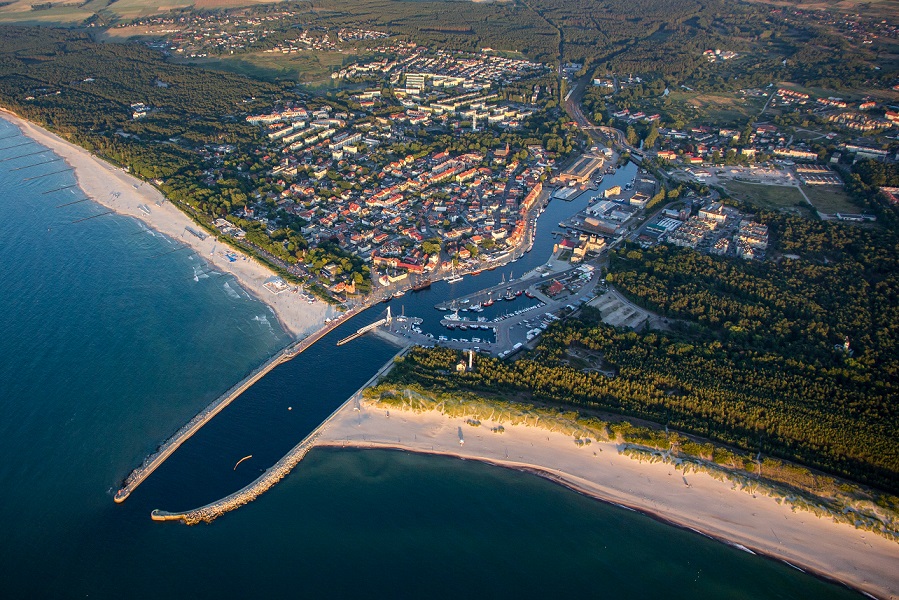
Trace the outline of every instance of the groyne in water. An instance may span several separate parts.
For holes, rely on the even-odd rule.
[[[116,503],[123,503],[135,489],[187,440],[203,427],[208,422],[261,378],[277,366],[294,358],[342,323],[368,307],[359,307],[343,314],[306,338],[296,341],[274,355],[210,404],[172,435],[153,453],[146,458],[140,466],[129,474],[114,497]]]
[[[254,481],[237,491],[221,499],[198,508],[182,512],[170,512],[156,509],[151,512],[151,519],[155,521],[180,521],[191,526],[203,522],[209,523],[221,516],[254,500],[272,487],[291,472],[295,467],[315,445],[316,441],[337,413],[351,402],[358,402],[364,389],[368,387],[390,371],[396,359],[404,355],[411,346],[406,346],[382,367],[345,402],[338,407],[328,418],[283,457]]]

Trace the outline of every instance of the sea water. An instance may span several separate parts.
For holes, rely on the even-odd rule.
[[[313,450],[289,477],[258,500],[206,526],[151,522],[150,509],[185,510],[218,498],[250,482],[320,422],[397,351],[368,335],[337,349],[336,340],[379,315],[382,305],[343,325],[299,357],[275,369],[188,441],[121,506],[111,500],[123,477],[183,423],[290,340],[267,307],[243,291],[231,277],[212,271],[196,256],[130,218],[110,214],[75,223],[106,211],[90,201],[56,208],[84,196],[75,188],[53,191],[76,182],[70,172],[24,180],[60,169],[59,163],[12,171],[40,161],[30,157],[0,162],[0,514],[2,520],[0,593],[5,597],[430,597],[523,597],[573,595],[590,597],[841,598],[855,594],[777,563],[578,495],[538,478],[472,462],[386,451]],[[432,306],[451,292],[444,283],[393,303],[438,318]],[[37,144],[3,150],[24,138],[0,140],[0,160],[39,150]],[[474,288],[498,282],[500,270],[456,285]],[[0,120],[0,139],[18,131]]]

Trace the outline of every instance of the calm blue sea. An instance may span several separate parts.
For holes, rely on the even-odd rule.
[[[313,450],[290,477],[257,501],[205,527],[154,523],[149,518],[150,509],[185,510],[220,497],[248,483],[310,431],[397,351],[368,336],[338,349],[333,342],[380,314],[383,304],[341,327],[291,363],[278,367],[192,438],[121,506],[111,500],[122,478],[162,441],[203,407],[289,341],[268,307],[246,294],[230,277],[209,271],[201,258],[184,251],[168,253],[177,242],[152,233],[134,219],[112,215],[76,222],[106,210],[91,202],[59,206],[82,198],[70,172],[40,176],[61,169],[60,162],[32,167],[53,154],[15,158],[41,149],[17,136],[14,126],[0,120],[0,520],[0,595],[5,598],[316,597],[501,597],[844,598],[855,594],[779,564],[580,496],[537,478],[471,462],[382,451]],[[515,265],[456,284],[452,293],[472,290],[539,264],[553,244],[549,232],[559,220],[582,206],[559,202],[546,210],[535,250]],[[451,289],[444,283],[392,302],[395,308],[427,318],[436,332],[434,305]],[[635,169],[631,166],[615,177],[629,180]],[[254,455],[234,470],[241,456]]]

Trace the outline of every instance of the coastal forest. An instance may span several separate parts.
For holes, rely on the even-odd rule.
[[[535,349],[514,362],[480,357],[473,373],[455,373],[456,353],[445,349],[416,349],[399,362],[387,382],[418,385],[430,389],[457,390],[527,402],[636,417],[756,453],[794,461],[894,493],[899,492],[899,328],[899,236],[885,228],[862,228],[773,214],[762,215],[783,252],[795,257],[762,263],[712,257],[689,250],[661,246],[646,250],[625,247],[614,254],[607,280],[636,303],[669,317],[671,328],[665,331],[615,329],[603,323],[597,310],[585,306],[578,315],[548,329]]]
[[[168,62],[163,55],[143,45],[94,42],[88,34],[68,30],[5,26],[0,44],[0,104],[144,179],[153,180],[166,197],[206,228],[215,218],[226,217],[246,229],[246,239],[231,241],[243,250],[260,257],[283,276],[293,279],[286,268],[304,258],[308,244],[300,232],[306,222],[282,209],[273,211],[279,228],[269,233],[259,223],[235,218],[234,213],[252,203],[254,195],[281,192],[266,176],[274,159],[258,150],[264,145],[258,128],[245,122],[246,113],[266,110],[286,97],[297,98],[292,85],[270,83]],[[132,103],[142,103],[153,109],[148,118],[132,119]],[[369,268],[353,261],[354,272],[364,280]],[[217,148],[227,148],[225,161],[214,155]],[[339,262],[346,257],[332,253],[331,260]]]

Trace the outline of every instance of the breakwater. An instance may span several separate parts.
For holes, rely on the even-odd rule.
[[[368,307],[361,306],[345,313],[305,338],[292,343],[274,355],[210,404],[161,444],[157,450],[146,458],[141,465],[129,474],[114,497],[116,503],[124,502],[135,489],[173,454],[181,445],[198,431],[208,422],[255,383],[277,366],[296,357],[342,323]]]
[[[345,407],[350,403],[358,403],[364,390],[390,371],[398,358],[403,356],[412,346],[406,346],[382,367],[345,402],[338,407],[328,418],[257,479],[239,490],[221,499],[198,508],[182,512],[171,512],[155,509],[151,513],[151,519],[155,521],[180,521],[189,525],[198,524],[202,522],[210,523],[217,518],[256,499],[290,473],[293,469],[315,445],[316,440],[326,429],[331,420]]]

